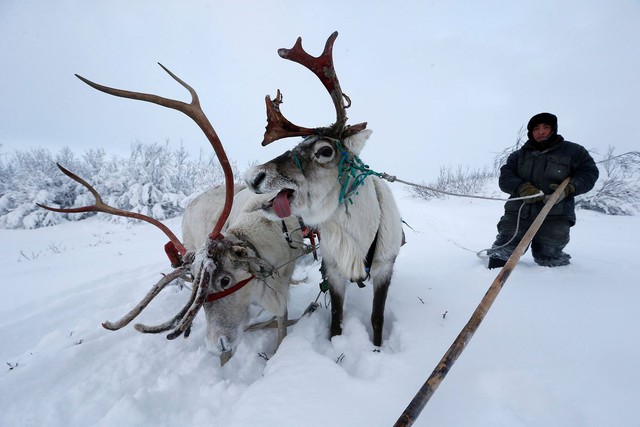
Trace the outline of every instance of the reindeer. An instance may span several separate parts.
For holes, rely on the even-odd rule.
[[[295,136],[306,137],[295,148],[263,164],[252,167],[245,173],[245,181],[250,189],[259,194],[278,193],[262,207],[266,216],[274,220],[294,214],[301,217],[305,224],[317,228],[322,239],[322,279],[328,282],[331,302],[331,316],[330,336],[340,335],[342,331],[343,305],[346,283],[350,281],[364,286],[363,281],[370,277],[373,284],[374,292],[371,319],[374,346],[379,348],[382,344],[385,303],[396,257],[404,240],[400,214],[391,191],[385,183],[362,163],[358,157],[371,133],[366,127],[366,123],[347,125],[346,108],[350,107],[350,100],[341,90],[333,63],[332,48],[338,33],[334,32],[327,40],[323,53],[318,57],[310,56],[302,47],[302,41],[299,37],[292,49],[277,50],[281,57],[301,64],[313,72],[320,80],[331,96],[337,115],[336,123],[328,127],[312,128],[300,127],[287,120],[280,111],[282,96],[278,89],[275,99],[266,96],[267,116],[268,121],[262,145],[266,145],[278,139]]]
[[[226,238],[243,248],[240,252],[234,253],[234,257],[241,260],[239,266],[234,266],[234,258],[230,258],[231,264],[226,270],[235,277],[228,278],[230,283],[255,271],[262,273],[243,288],[223,298],[204,304],[203,308],[207,319],[206,344],[209,351],[220,356],[223,364],[236,346],[243,326],[249,322],[249,308],[251,304],[257,304],[276,317],[278,332],[277,347],[286,335],[286,327],[291,324],[288,320],[287,305],[288,292],[294,268],[293,261],[307,252],[298,218],[292,216],[276,221],[269,220],[261,213],[261,207],[271,196],[257,195],[242,186],[238,188],[233,200],[234,204],[226,224],[222,230]],[[206,244],[207,234],[220,213],[224,192],[222,187],[215,187],[199,195],[189,203],[185,210],[182,225],[183,240],[187,250],[194,251]],[[242,264],[246,260],[252,263],[250,271]],[[252,252],[245,252],[245,248]]]
[[[230,165],[218,136],[201,108],[196,91],[159,63],[168,74],[190,92],[192,99],[190,103],[164,98],[156,95],[122,90],[100,85],[80,76],[76,76],[91,87],[111,95],[150,102],[180,111],[193,119],[203,131],[221,163],[225,178],[225,185],[208,191],[194,199],[186,209],[183,220],[184,246],[165,225],[148,216],[111,207],[103,202],[98,192],[86,181],[59,165],[61,171],[87,188],[95,198],[95,205],[66,209],[38,205],[42,208],[58,212],[71,213],[96,211],[143,220],[160,228],[171,241],[164,247],[171,260],[174,271],[164,276],[131,311],[116,322],[107,321],[102,324],[107,330],[121,329],[139,315],[164,287],[179,278],[193,283],[192,292],[186,304],[174,317],[159,325],[151,326],[136,323],[135,329],[144,333],[157,333],[174,329],[166,338],[174,339],[183,334],[189,337],[192,321],[202,306],[207,320],[206,342],[208,349],[220,356],[222,365],[228,360],[241,328],[248,319],[249,303],[256,302],[277,316],[278,345],[286,334],[288,289],[294,266],[292,261],[305,252],[299,222],[293,217],[271,222],[261,214],[261,206],[270,198],[250,192],[244,188],[234,188],[234,180]],[[283,225],[290,231],[288,241],[283,237]]]

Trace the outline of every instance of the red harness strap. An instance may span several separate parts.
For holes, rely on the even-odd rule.
[[[304,238],[308,238],[310,241],[311,245],[315,247],[316,244],[315,241],[315,237],[318,237],[318,241],[320,238],[319,231],[316,229],[310,228],[305,225],[302,225],[302,233]],[[314,248],[313,252],[314,258],[315,261],[319,261],[318,260],[317,250]]]
[[[172,267],[175,268],[180,267],[183,263],[182,256],[178,250],[175,246],[173,242],[169,241],[164,247],[165,252],[169,259]]]
[[[229,288],[219,292],[214,292],[207,295],[205,299],[205,303],[212,302],[225,297],[235,292],[240,289],[256,277],[253,274],[249,277],[239,282],[235,285]]]

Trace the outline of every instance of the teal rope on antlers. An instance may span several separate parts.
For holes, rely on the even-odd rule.
[[[358,188],[363,185],[366,178],[371,175],[382,177],[383,174],[373,171],[357,156],[344,149],[340,142],[336,141],[336,145],[341,153],[341,158],[338,167],[339,172],[338,179],[341,185],[341,189],[339,199],[340,204],[347,201],[352,204],[351,196],[358,193]]]

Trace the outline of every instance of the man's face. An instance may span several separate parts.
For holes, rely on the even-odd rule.
[[[532,131],[533,138],[537,142],[541,142],[546,140],[552,135],[553,129],[548,125],[543,123],[536,125]]]

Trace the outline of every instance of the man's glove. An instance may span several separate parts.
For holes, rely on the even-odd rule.
[[[539,196],[531,198],[525,199],[524,198],[524,202],[530,204],[535,203],[544,199],[544,195],[541,190],[537,188],[529,182],[527,182],[519,186],[518,192],[521,197],[531,196],[539,194]]]
[[[572,196],[575,192],[575,188],[572,184],[568,184],[565,188],[564,190],[559,196],[555,204],[559,203],[567,197]],[[550,188],[555,192],[558,186],[558,184],[550,184]],[[545,196],[544,200],[546,204],[546,202],[550,196],[548,195],[549,196]]]

